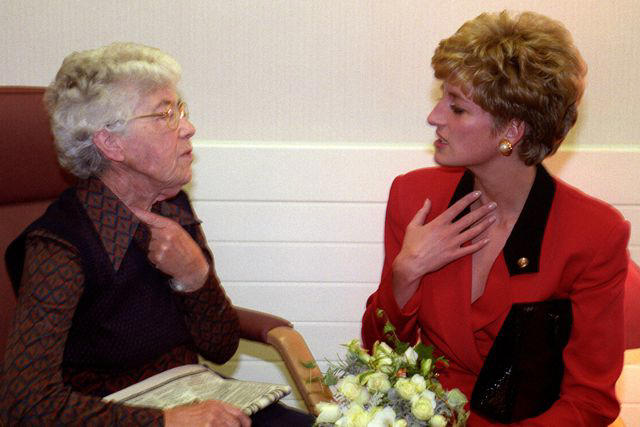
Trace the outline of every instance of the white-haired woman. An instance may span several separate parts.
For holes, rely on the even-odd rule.
[[[182,187],[191,180],[192,147],[190,139],[196,130],[188,119],[186,106],[176,87],[182,73],[178,62],[158,49],[130,43],[118,43],[68,55],[45,95],[61,165],[80,178],[76,186],[65,191],[41,218],[28,227],[6,252],[14,286],[19,287],[18,307],[8,346],[0,392],[0,419],[8,424],[149,425],[195,425],[250,426],[251,420],[236,407],[214,400],[164,411],[103,402],[101,397],[166,369],[197,361],[198,353],[219,364],[233,356],[238,344],[238,316],[219,284],[204,236]],[[311,417],[273,405],[254,416],[254,425],[287,424],[310,425]]]

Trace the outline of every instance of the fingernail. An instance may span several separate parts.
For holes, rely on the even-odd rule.
[[[491,210],[495,209],[497,207],[497,203],[493,202],[492,202],[487,205],[487,207],[490,211]]]
[[[488,220],[489,223],[494,223],[496,221],[496,217],[497,216],[493,215],[489,217]]]
[[[473,191],[473,196],[475,197],[479,197],[481,194],[481,192],[479,191],[475,191],[474,193]]]

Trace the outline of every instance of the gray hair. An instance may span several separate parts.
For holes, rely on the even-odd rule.
[[[44,102],[50,116],[59,162],[61,166],[80,178],[101,174],[107,166],[107,161],[92,141],[94,133],[104,128],[114,132],[124,132],[127,122],[142,97],[158,89],[170,86],[176,86],[181,76],[181,68],[175,59],[158,49],[133,43],[116,43],[100,48],[73,53],[66,57],[54,80],[45,91]]]

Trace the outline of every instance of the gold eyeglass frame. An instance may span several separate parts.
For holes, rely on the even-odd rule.
[[[128,119],[127,122],[138,119],[144,118],[159,117],[163,117],[167,126],[170,130],[176,130],[179,126],[180,120],[183,118],[188,118],[189,116],[187,105],[185,101],[179,101],[175,109],[172,104],[166,111],[159,113],[154,113],[137,116]],[[176,115],[176,109],[178,113]]]

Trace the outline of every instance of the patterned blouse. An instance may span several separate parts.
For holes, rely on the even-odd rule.
[[[141,366],[127,370],[116,375],[81,369],[62,369],[62,362],[66,339],[73,320],[75,310],[82,294],[85,278],[77,249],[65,241],[47,231],[35,230],[27,236],[25,264],[14,322],[9,338],[0,385],[0,424],[17,425],[164,425],[163,414],[160,410],[133,407],[105,402],[91,393],[91,387],[97,385],[102,389],[116,391],[169,368],[197,361],[197,352],[186,346],[179,346]],[[211,263],[211,273],[202,289],[192,293],[179,294],[186,324],[198,351],[207,357],[221,361],[230,359],[238,345],[238,322],[237,315],[216,277],[211,256],[201,229],[198,227],[197,242]],[[150,233],[146,225],[139,222],[119,199],[97,177],[79,182],[76,193],[98,233],[116,271],[130,245],[135,243],[147,248]],[[155,204],[152,210],[183,225],[199,223],[192,212],[188,212],[167,200]]]

